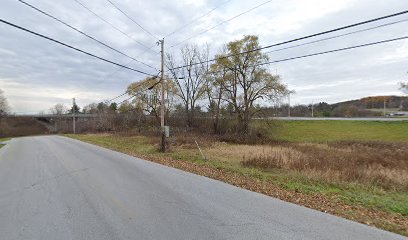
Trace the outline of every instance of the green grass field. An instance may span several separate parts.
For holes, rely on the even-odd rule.
[[[408,121],[385,122],[375,121],[334,121],[336,120],[326,121],[317,120],[315,121],[278,121],[277,126],[277,130],[273,130],[269,134],[272,139],[293,142],[316,142],[339,141],[375,141],[398,142],[408,141]]]
[[[6,141],[11,139],[8,138],[0,138],[0,148],[4,146],[4,144],[1,144],[1,142]]]

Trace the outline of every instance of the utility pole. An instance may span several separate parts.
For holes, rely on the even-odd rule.
[[[384,97],[384,102],[383,113],[384,118],[386,115],[386,100]]]
[[[290,117],[290,92],[288,95],[288,117]]]
[[[73,98],[73,105],[72,109],[73,123],[73,134],[76,134],[76,128],[75,117],[76,107],[75,98]]]
[[[159,44],[161,45],[161,135],[162,133],[161,140],[161,151],[164,152],[165,152],[166,148],[165,137],[165,92],[164,73],[164,38],[161,40],[159,40]]]
[[[312,101],[311,109],[312,111],[312,119],[314,116],[314,102]]]

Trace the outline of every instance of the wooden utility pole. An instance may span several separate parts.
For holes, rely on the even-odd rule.
[[[164,152],[165,152],[166,148],[165,137],[165,96],[164,69],[164,37],[161,41],[160,39],[159,42],[161,45],[161,135],[162,133],[161,140],[161,151]]]
[[[288,117],[291,117],[290,108],[290,92],[288,95]]]
[[[311,109],[312,111],[311,116],[314,117],[314,102],[312,101]]]
[[[75,117],[76,107],[75,98],[73,98],[73,105],[72,109],[73,123],[73,134],[76,134],[76,128]]]
[[[383,115],[385,118],[386,114],[386,100],[384,97],[383,108]]]

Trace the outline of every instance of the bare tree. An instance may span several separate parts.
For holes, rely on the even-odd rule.
[[[408,82],[406,83],[402,83],[400,84],[400,88],[405,91],[408,91]]]
[[[88,114],[94,114],[98,113],[99,109],[98,111],[98,104],[96,103],[91,103],[83,107],[83,113]]]
[[[55,104],[51,109],[50,107],[49,112],[54,115],[61,115],[65,114],[68,110],[68,109],[65,105],[61,104]]]
[[[196,45],[185,45],[180,52],[181,62],[176,61],[173,55],[167,53],[167,58],[166,65],[170,72],[178,88],[177,96],[181,99],[182,104],[184,105],[186,117],[186,122],[188,127],[192,127],[194,122],[197,102],[205,97],[206,81],[205,73],[206,69],[206,65],[200,64],[192,65],[192,63],[200,62],[201,59],[207,58],[207,54],[204,50],[202,53]],[[187,67],[176,69],[174,68],[181,65],[185,65]]]
[[[5,116],[9,113],[10,109],[9,105],[8,104],[6,97],[5,97],[3,92],[0,88],[0,118],[1,116]]]

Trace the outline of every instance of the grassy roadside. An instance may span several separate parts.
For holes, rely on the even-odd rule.
[[[408,236],[408,194],[405,190],[395,189],[387,189],[355,183],[321,181],[317,179],[311,179],[295,171],[280,169],[265,171],[258,168],[241,166],[239,158],[235,161],[226,161],[226,159],[233,159],[234,155],[228,156],[225,151],[221,154],[216,154],[221,148],[214,146],[202,146],[210,161],[203,161],[198,151],[191,145],[185,144],[172,146],[172,151],[167,153],[159,153],[154,144],[158,139],[142,136],[120,136],[103,134],[105,135],[66,135],[70,137],[155,162],[223,181],[227,183],[258,192],[284,200],[343,217],[366,224],[371,225]],[[241,145],[228,144],[228,147],[235,147],[242,148]]]
[[[4,145],[5,144],[1,144],[1,142],[7,141],[11,139],[9,138],[0,138],[0,147],[1,149]]]

